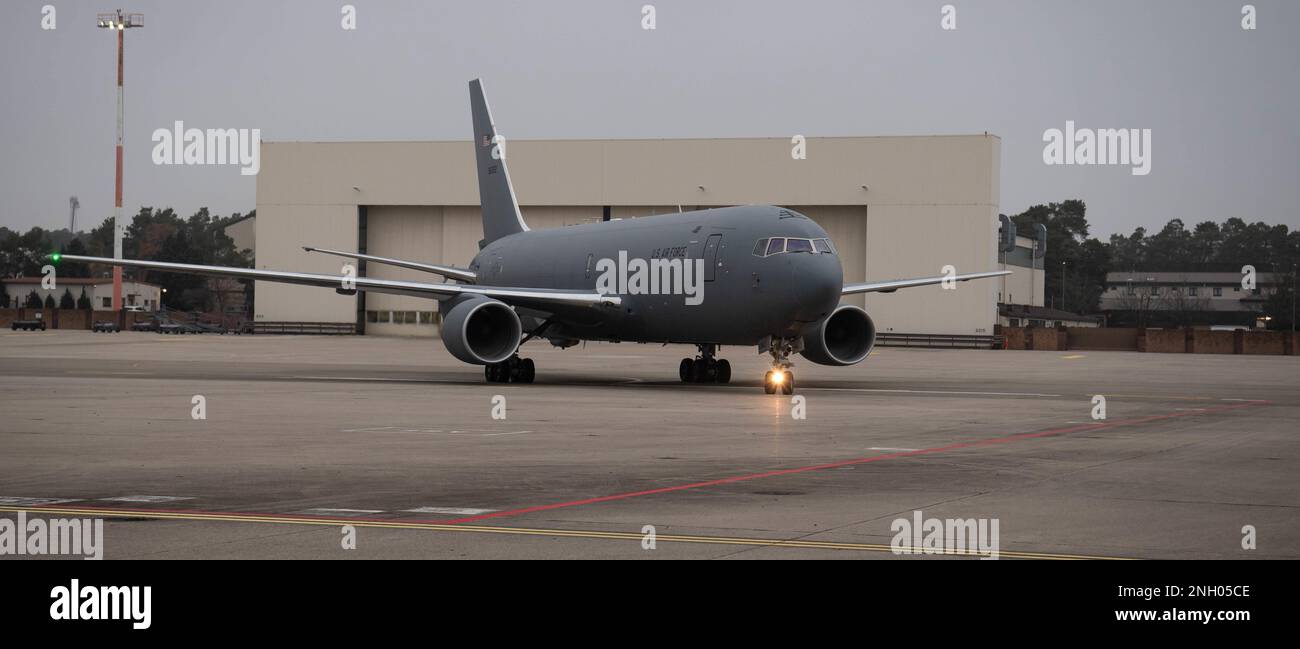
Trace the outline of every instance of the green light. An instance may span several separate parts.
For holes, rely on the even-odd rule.
[[[52,253],[50,256],[51,260],[56,263],[60,261],[61,257],[61,254],[57,253]]]

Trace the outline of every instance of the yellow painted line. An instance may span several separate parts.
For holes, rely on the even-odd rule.
[[[1086,358],[1086,355],[1078,354],[1073,355],[1068,355],[1061,357],[1062,359],[1069,360],[1079,359]]]
[[[646,537],[642,533],[590,530],[552,529],[443,524],[378,520],[336,519],[249,514],[232,514],[193,512],[160,512],[67,507],[22,507],[0,506],[0,511],[71,515],[109,518],[122,517],[203,521],[312,525],[338,527],[345,525],[359,527],[534,536],[640,541]],[[655,534],[656,541],[704,544],[879,552],[894,553],[891,545],[758,538]],[[1066,560],[1126,560],[1122,557],[1064,554],[1018,551],[1000,551],[998,556],[1011,558]],[[975,552],[938,551],[933,554],[985,556]]]

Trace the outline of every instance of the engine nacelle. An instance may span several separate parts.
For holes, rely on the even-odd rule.
[[[476,296],[454,304],[444,315],[442,329],[442,339],[448,351],[456,358],[467,363],[484,365],[503,361],[514,355],[522,336],[522,327],[519,317],[513,309],[504,303],[494,299]]]
[[[875,344],[876,332],[873,321],[862,308],[850,305],[842,305],[804,335],[804,347],[800,354],[816,364],[840,366],[856,364],[866,358]]]

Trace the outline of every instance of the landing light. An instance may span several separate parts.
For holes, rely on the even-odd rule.
[[[773,372],[771,381],[775,384],[780,384],[784,382],[785,378],[785,373],[781,371],[776,371],[778,372]]]

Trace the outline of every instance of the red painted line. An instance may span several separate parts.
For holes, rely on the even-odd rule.
[[[146,516],[151,513],[210,515],[253,518],[266,517],[289,519],[337,521],[341,523],[369,521],[386,521],[417,524],[438,524],[447,525],[469,523],[483,520],[600,503],[755,480],[897,459],[993,445],[1094,430],[1101,430],[1152,422],[1232,411],[1271,403],[1261,400],[1216,407],[1093,424],[1081,424],[1073,426],[951,444],[911,451],[897,452],[813,465],[748,474],[686,484],[501,511],[454,519],[435,520],[415,519],[389,519],[377,516],[363,517],[325,516],[260,512],[126,507],[65,503],[43,507],[29,507],[26,511],[38,512],[44,509],[59,510],[71,509],[138,513]]]
[[[891,453],[822,464],[763,472],[661,488],[603,496],[572,501],[495,512],[462,518],[438,521],[443,524],[457,524],[474,522],[488,519],[532,513],[673,492],[842,467],[957,450],[1091,430],[1098,430],[1171,419],[1229,411],[1268,403],[1263,401],[1254,401],[1230,406],[1223,406],[1194,411],[1188,411],[1094,424],[1085,424],[1068,427],[953,444],[911,451]]]

